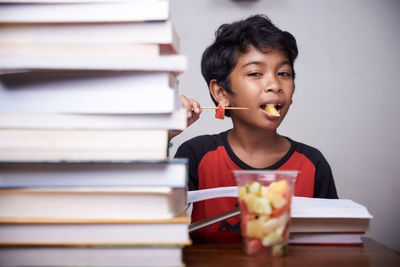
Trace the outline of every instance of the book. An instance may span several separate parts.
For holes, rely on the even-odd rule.
[[[291,231],[296,233],[325,232],[360,232],[364,233],[370,231],[370,219],[373,217],[364,217],[360,218],[356,217],[352,218],[346,217],[334,217],[335,215],[329,218],[325,218],[317,217],[319,215],[313,215],[316,217],[304,218],[300,217],[301,215],[295,213],[291,219]]]
[[[11,220],[7,221],[3,220],[0,224],[0,245],[5,246],[47,246],[54,246],[67,245],[71,246],[82,245],[106,245],[110,246],[121,245],[186,245],[190,244],[190,239],[188,233],[188,227],[190,219],[186,215],[183,215],[169,219],[165,219],[145,220],[141,219],[135,220],[108,220],[92,222],[84,221],[79,221],[73,222],[65,220],[59,222],[50,220],[25,220],[24,222]]]
[[[176,76],[168,72],[102,72],[58,71],[56,72],[31,72],[0,75],[0,112],[36,112],[59,113],[114,114],[130,114],[169,113],[181,108]]]
[[[366,207],[349,199],[332,199],[310,198],[294,197],[292,205],[289,244],[306,244],[329,245],[358,245],[362,244],[362,236],[370,230],[370,222],[373,217],[368,211]]]
[[[312,198],[294,197],[293,199],[291,213],[291,223],[290,232],[318,232],[316,233],[324,232],[368,232],[370,227],[370,222],[373,217],[368,211],[366,207],[349,199],[332,199]]]
[[[169,0],[152,0],[150,1],[115,1],[86,3],[82,1],[79,3],[39,3],[35,4],[17,3],[2,4],[0,10],[0,23],[65,23],[88,22],[115,22],[138,21],[167,20],[169,17]]]
[[[64,45],[92,45],[96,46],[100,45],[133,44],[159,44],[161,53],[178,53],[180,50],[179,39],[171,21],[167,20],[165,21],[137,22],[103,23],[74,23],[52,24],[48,23],[44,24],[3,24],[0,28],[0,44],[49,45],[53,44]]]
[[[0,266],[40,266],[44,267],[63,266],[141,266],[145,267],[150,266],[166,266],[170,267],[177,266],[185,266],[182,262],[183,253],[181,245],[172,245],[168,246],[50,246],[26,246],[0,247]]]
[[[15,4],[45,4],[43,3],[52,4],[60,4],[81,3],[85,3],[83,4],[90,3],[103,3],[122,2],[130,2],[151,1],[160,1],[158,0],[0,0],[0,3]]]
[[[188,198],[187,196],[188,203],[191,203],[209,199],[223,197],[231,197],[238,198],[238,187],[236,186],[228,186],[226,187],[221,187],[213,188],[198,190],[188,191]]]
[[[370,226],[370,222],[373,217],[368,211],[366,207],[349,199],[332,199],[293,197],[291,209],[291,224],[289,229],[290,233],[294,233],[305,242],[305,235],[310,234],[309,240],[313,240],[311,238],[315,233],[319,234],[318,240],[322,239],[324,232],[328,238],[326,244],[335,237],[329,238],[334,234],[342,235],[349,234],[354,238],[357,235],[363,234],[369,230]],[[218,197],[238,197],[238,190],[235,185],[230,187],[222,187],[188,192],[188,203],[195,202]],[[190,225],[189,230],[191,232],[202,228],[220,221],[240,214],[240,209],[236,208],[216,216],[199,221]],[[339,242],[339,236],[338,240],[335,242]]]
[[[105,161],[128,160],[161,160],[167,158],[168,140],[168,130],[165,129],[155,130],[58,130],[0,129],[0,161],[15,162],[25,162],[29,161],[33,162],[50,161],[56,162],[63,161]]]
[[[311,233],[290,233],[289,238],[289,244],[303,244],[326,245],[360,245],[363,243],[361,238],[364,233],[340,233],[336,232],[332,233],[328,233],[324,232],[324,233],[313,232]]]
[[[36,162],[0,163],[0,188],[23,188],[58,187],[62,188],[71,187],[118,187],[125,186],[129,187],[143,186],[147,187],[154,186],[158,187],[162,186],[174,188],[185,188],[187,183],[187,160],[183,159],[169,159],[171,160],[151,161],[137,161],[113,162],[109,161],[103,162]]]
[[[138,113],[130,114],[84,114],[37,112],[0,112],[0,128],[25,129],[85,129],[97,129],[101,130],[124,129],[165,129],[182,130],[186,128],[187,119],[187,113],[185,109],[181,108],[170,113],[148,113],[142,114]]]
[[[24,222],[32,220],[38,222],[50,221],[57,222],[75,222],[83,220],[87,221],[106,220],[165,219],[169,219],[183,212],[186,207],[186,188],[176,188],[156,186],[147,187],[143,186],[138,187],[134,186],[130,187],[126,186],[97,186],[93,187],[40,187],[32,188],[0,189],[0,223],[9,222]]]
[[[95,59],[85,59],[73,61],[67,60],[61,60],[54,58],[44,58],[32,56],[27,56],[23,57],[10,55],[12,56],[0,56],[0,71],[3,73],[13,73],[24,72],[28,70],[69,70],[102,71],[169,71],[179,73],[187,70],[187,58],[182,55],[162,55],[158,57],[153,57],[137,58],[133,60],[126,58],[111,58],[107,60],[94,58]]]
[[[156,57],[160,56],[160,48],[158,44],[79,44],[0,44],[0,57],[29,57],[43,59],[52,59],[78,61],[81,60],[110,60],[115,59],[126,60],[134,60],[138,58],[143,58]]]

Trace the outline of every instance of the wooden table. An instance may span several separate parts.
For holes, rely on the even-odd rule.
[[[320,266],[324,267],[335,266],[343,267],[348,266],[380,266],[378,267],[400,266],[400,256],[380,243],[368,238],[363,238],[364,243],[363,246],[343,246],[291,245],[289,248],[289,255],[282,258],[275,258],[265,255],[248,256],[244,254],[240,245],[227,245],[201,244],[185,247],[183,259],[186,267],[215,266],[226,266],[231,267],[244,266],[248,267],[265,266],[271,266],[275,267],[286,266]]]

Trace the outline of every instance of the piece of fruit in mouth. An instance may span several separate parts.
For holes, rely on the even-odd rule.
[[[279,108],[279,106],[277,105],[271,104],[267,104],[264,109],[265,109],[266,112],[270,115],[276,117],[280,117],[280,113],[278,112],[277,107]]]

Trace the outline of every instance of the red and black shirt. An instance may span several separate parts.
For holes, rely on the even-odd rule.
[[[189,163],[189,190],[195,190],[237,185],[232,170],[244,169],[249,170],[254,169],[242,161],[235,155],[230,146],[227,137],[228,130],[219,134],[198,136],[184,143],[179,147],[175,156],[177,158],[187,158]],[[300,172],[296,181],[295,188],[295,196],[307,197],[330,198],[338,198],[330,166],[320,151],[312,147],[292,140],[287,138],[292,143],[289,150],[278,162],[263,169],[268,170],[299,170]],[[240,242],[240,217],[236,216],[221,222],[193,232],[191,237],[194,242]],[[197,202],[193,204],[192,219],[192,223],[221,213],[232,209],[239,204],[236,198],[224,197]]]

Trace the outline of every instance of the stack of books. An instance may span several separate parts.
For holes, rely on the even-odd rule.
[[[291,215],[290,240],[288,241],[292,244],[314,244],[337,245],[358,245],[362,244],[362,236],[370,230],[370,223],[373,216],[368,211],[366,207],[349,199],[331,199],[309,198],[295,197],[293,199]]]
[[[187,164],[186,160],[168,160],[168,130],[182,130],[186,125],[186,112],[181,107],[177,87],[177,76],[187,69],[186,57],[179,54],[179,41],[169,18],[169,0],[40,0],[34,1],[0,0],[0,266],[58,266],[62,265],[121,266],[182,266],[182,247],[190,242],[188,233],[189,219],[185,214],[186,201]]]

